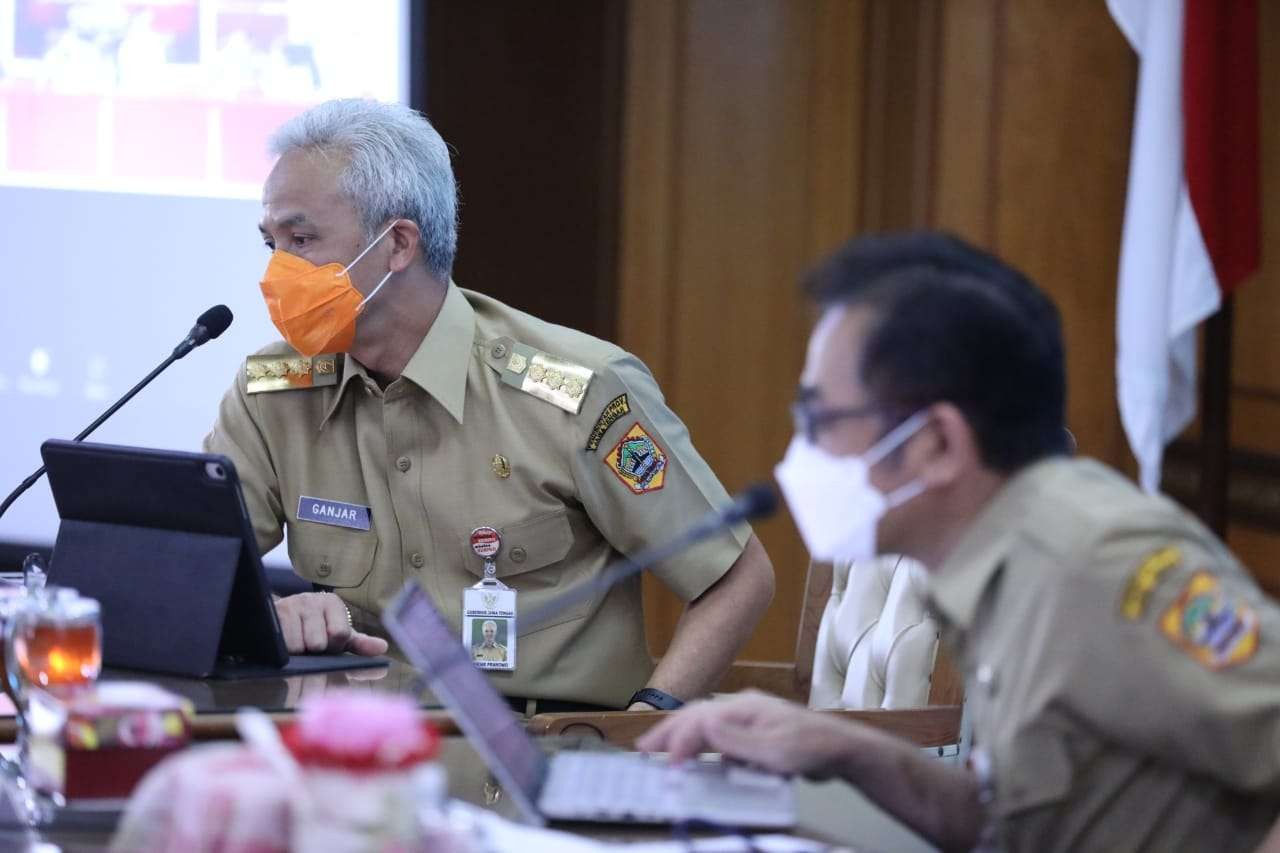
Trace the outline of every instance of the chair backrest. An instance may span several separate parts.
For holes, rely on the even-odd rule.
[[[956,678],[944,660],[935,684],[935,666],[939,663],[938,626],[926,608],[926,579],[924,566],[906,557],[884,556],[855,565],[837,564],[832,569],[830,591],[818,630],[814,651],[809,703],[812,708],[887,709],[914,708],[954,700]]]
[[[846,718],[896,735],[962,764],[968,752],[962,717],[963,683],[938,640],[938,632],[925,607],[923,566],[906,559],[889,557],[852,567],[810,563],[793,663],[773,661],[736,661],[722,679],[716,692],[729,693],[752,687],[798,702],[809,696],[810,707],[829,709],[833,717]],[[537,735],[594,736],[626,748],[633,748],[636,737],[670,713],[654,711],[539,714],[530,719],[529,730]]]

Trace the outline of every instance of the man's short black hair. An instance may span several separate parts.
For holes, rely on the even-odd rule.
[[[822,306],[857,305],[871,308],[872,324],[861,355],[860,378],[874,400],[900,419],[934,402],[949,401],[962,411],[976,435],[985,465],[1006,473],[1045,456],[1069,452],[1065,422],[1065,368],[1059,315],[1053,303],[1026,276],[956,237],[937,231],[870,236],[854,239],[808,274],[804,286]]]

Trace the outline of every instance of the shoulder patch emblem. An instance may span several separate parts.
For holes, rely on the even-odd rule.
[[[1245,662],[1255,654],[1259,645],[1259,620],[1255,611],[1245,602],[1230,600],[1217,577],[1206,571],[1198,571],[1190,579],[1178,598],[1160,617],[1159,630],[1171,641],[1199,663],[1210,669],[1223,669]]]
[[[591,453],[598,449],[605,434],[615,422],[630,412],[628,395],[624,393],[616,397],[605,406],[597,420],[591,432],[585,449]]]
[[[277,356],[249,356],[245,363],[245,372],[248,380],[246,391],[250,394],[336,385],[338,381],[337,368],[337,356],[333,354],[324,354],[311,358],[288,354]]]
[[[1181,561],[1181,550],[1171,546],[1156,551],[1146,557],[1132,575],[1124,591],[1121,606],[1121,612],[1124,618],[1130,621],[1137,621],[1142,618],[1147,599],[1158,583],[1162,575]]]
[[[607,455],[602,462],[635,494],[640,495],[661,489],[665,482],[665,475],[668,462],[666,454],[637,421]]]

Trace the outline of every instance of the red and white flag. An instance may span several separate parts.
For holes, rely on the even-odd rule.
[[[1259,257],[1257,0],[1107,0],[1110,12],[1140,59],[1126,208],[1120,260],[1117,319],[1117,386],[1122,423],[1139,465],[1141,485],[1148,491],[1158,490],[1164,446],[1186,427],[1197,410],[1195,328],[1219,309],[1223,298],[1257,269]]]

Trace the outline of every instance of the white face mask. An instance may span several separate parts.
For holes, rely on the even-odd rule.
[[[869,483],[870,469],[920,430],[928,420],[924,412],[918,412],[887,434],[861,456],[837,457],[824,451],[799,435],[794,437],[783,460],[775,469],[775,476],[811,556],[819,561],[854,561],[870,559],[877,555],[876,534],[879,521],[887,511],[919,495],[926,487],[918,479],[902,486],[886,496]]]

